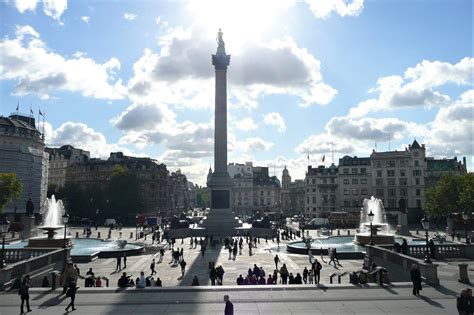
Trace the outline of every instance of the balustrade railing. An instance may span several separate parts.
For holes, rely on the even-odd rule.
[[[474,245],[458,244],[449,243],[445,244],[435,244],[435,258],[469,258],[466,250],[468,246],[474,246]],[[418,258],[424,258],[426,254],[426,245],[422,244],[418,245],[408,245],[407,251],[407,255]],[[394,251],[394,247],[390,245],[382,245],[381,247]]]

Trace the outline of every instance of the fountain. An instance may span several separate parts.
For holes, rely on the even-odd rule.
[[[62,220],[62,216],[65,211],[61,200],[56,200],[54,195],[50,198],[46,199],[45,204],[45,209],[43,213],[43,224],[37,228],[46,232],[45,235],[48,237],[38,237],[30,238],[28,243],[28,247],[62,247],[70,245],[70,240],[68,237],[64,238],[64,236],[57,234],[57,230],[64,229],[64,226]]]
[[[370,199],[364,199],[361,211],[360,229],[362,232],[356,234],[354,241],[357,244],[365,245],[370,243],[371,239],[371,231],[372,233],[372,240],[374,244],[394,244],[394,234],[390,232],[390,228],[386,221],[385,211],[381,200],[372,196]],[[373,216],[372,224],[370,224],[369,217],[369,212],[372,212]]]

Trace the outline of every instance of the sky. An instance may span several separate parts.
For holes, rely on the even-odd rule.
[[[437,158],[467,157],[468,169],[472,172],[474,160],[473,9],[471,0],[360,0],[162,1],[136,0],[132,1],[0,0],[0,114],[6,116],[15,112],[18,104],[20,113],[46,114],[37,127],[45,131],[47,146],[71,145],[90,151],[92,157],[107,158],[111,152],[121,151],[128,155],[151,157],[166,164],[170,170],[181,169],[191,181],[204,186],[209,168],[213,163],[214,113],[214,70],[210,59],[217,49],[216,38],[218,29],[222,28],[226,51],[231,57],[227,73],[228,87],[228,162],[242,163],[250,161],[259,166],[268,166],[271,174],[279,176],[286,165],[293,179],[302,179],[308,165],[329,165],[345,155],[368,157],[372,151],[402,150],[415,139],[426,145],[427,155]]]

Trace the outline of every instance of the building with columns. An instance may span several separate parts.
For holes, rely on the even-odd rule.
[[[26,204],[30,197],[34,206],[34,213],[40,213],[43,209],[45,200],[47,196],[48,170],[48,154],[45,150],[45,146],[44,139],[40,132],[35,125],[35,120],[33,116],[15,113],[7,117],[0,116],[0,173],[15,173],[17,178],[22,184],[23,188],[20,197],[10,202],[5,205],[5,213],[9,213],[22,214],[26,213]]]

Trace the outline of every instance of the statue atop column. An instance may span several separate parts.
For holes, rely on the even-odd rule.
[[[223,33],[221,29],[219,27],[219,29],[216,40],[218,44],[217,50],[217,54],[225,54],[225,43],[223,39]]]

